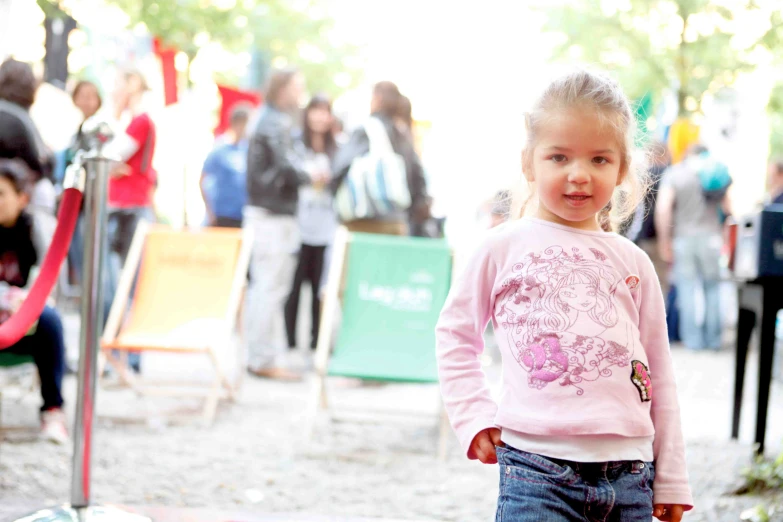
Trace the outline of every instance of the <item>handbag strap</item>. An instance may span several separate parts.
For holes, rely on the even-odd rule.
[[[378,117],[370,117],[364,124],[364,129],[368,137],[370,146],[370,154],[376,156],[383,156],[393,154],[394,152],[393,148],[384,124]]]

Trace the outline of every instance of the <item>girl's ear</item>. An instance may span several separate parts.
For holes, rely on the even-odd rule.
[[[629,173],[629,163],[626,159],[621,167],[619,174],[617,179],[616,186],[620,186],[625,180]]]
[[[25,191],[21,191],[18,195],[16,207],[17,217],[22,214],[22,212],[26,209],[29,204],[30,200],[30,195]]]
[[[617,176],[617,182],[614,186],[618,187],[623,184],[623,182],[628,175],[628,164],[626,161],[620,169],[620,173]]]

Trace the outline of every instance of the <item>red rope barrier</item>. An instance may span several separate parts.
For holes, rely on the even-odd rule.
[[[6,349],[21,340],[40,316],[45,306],[46,301],[59,277],[61,266],[68,252],[73,233],[77,222],[82,199],[82,194],[78,189],[65,189],[58,216],[58,222],[51,245],[41,266],[41,270],[26,299],[17,312],[0,326],[0,350]]]

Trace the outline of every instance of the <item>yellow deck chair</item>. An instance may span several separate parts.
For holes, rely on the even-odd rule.
[[[233,400],[241,382],[243,355],[237,352],[237,377],[235,383],[230,381],[220,362],[219,351],[230,349],[246,278],[252,243],[249,232],[238,229],[212,228],[197,230],[176,230],[169,227],[140,223],[135,234],[102,337],[102,350],[106,362],[116,370],[122,383],[143,394],[183,397],[206,397],[202,418],[207,425],[213,421],[218,402],[222,398]],[[127,371],[126,356],[129,351],[202,354],[210,358],[216,376],[206,389],[184,392],[181,381],[165,388],[160,383],[146,382]],[[129,300],[135,277],[136,281],[133,299]]]

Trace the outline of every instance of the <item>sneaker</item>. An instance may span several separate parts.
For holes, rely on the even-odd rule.
[[[287,362],[285,366],[287,368],[300,373],[306,373],[312,371],[314,368],[314,355],[308,350],[298,350],[287,353]]]
[[[41,437],[46,440],[59,444],[66,444],[70,440],[66,424],[66,416],[62,409],[54,408],[45,411],[41,413]]]

